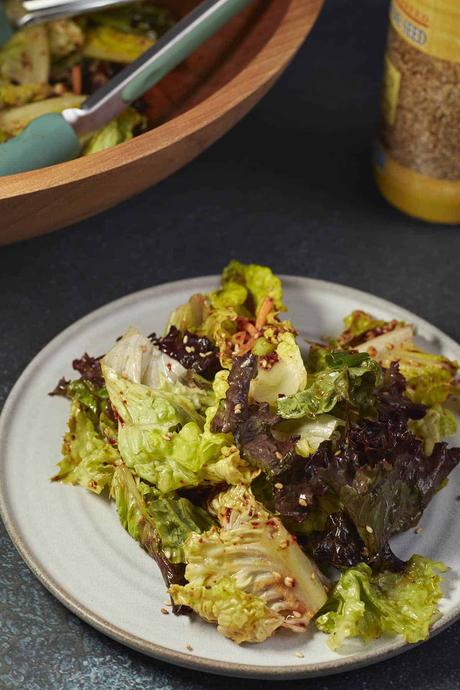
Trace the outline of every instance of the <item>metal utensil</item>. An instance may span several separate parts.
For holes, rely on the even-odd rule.
[[[78,137],[95,131],[121,112],[185,59],[206,40],[254,0],[205,0],[167,32],[149,49],[135,61],[126,67],[86,100],[80,108],[65,109],[61,114],[46,114],[34,120],[16,137],[0,146],[0,175],[19,173],[72,159],[80,152],[81,145]]]
[[[134,0],[6,0],[4,3],[4,11],[9,21],[10,25],[14,28],[22,28],[28,25],[47,22],[52,20],[91,12],[115,6],[127,4]]]

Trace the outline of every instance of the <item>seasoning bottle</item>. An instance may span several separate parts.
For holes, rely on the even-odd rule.
[[[377,185],[385,198],[402,211],[425,220],[442,223],[460,223],[460,0],[392,0],[390,8],[390,24],[385,62],[382,99],[382,119],[375,152],[374,166]]]

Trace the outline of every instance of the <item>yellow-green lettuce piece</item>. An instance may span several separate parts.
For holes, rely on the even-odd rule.
[[[255,474],[240,457],[230,434],[213,434],[209,428],[209,415],[215,412],[215,406],[206,407],[206,418],[196,409],[197,395],[206,395],[208,403],[209,392],[192,389],[189,397],[185,393],[188,388],[179,382],[170,390],[153,389],[145,385],[131,382],[118,375],[102,361],[102,369],[110,399],[121,420],[118,433],[118,446],[123,460],[138,476],[154,485],[164,494],[183,487],[195,486],[205,482],[218,483],[224,481],[249,483]],[[216,387],[221,386],[220,379]]]
[[[310,619],[325,603],[326,595],[320,574],[313,562],[302,552],[296,541],[279,520],[256,501],[250,489],[239,485],[217,495],[210,504],[210,512],[217,517],[219,525],[200,535],[191,533],[183,546],[187,565],[184,575],[190,584],[169,588],[175,603],[186,603],[206,619],[218,623],[220,632],[237,642],[260,642],[281,626],[297,632],[305,631]]]
[[[38,84],[15,84],[8,82],[0,81],[0,110],[7,108],[12,108],[24,105],[28,103],[45,100],[53,94],[53,87],[47,84],[40,83]]]
[[[47,84],[49,79],[50,61],[50,55],[47,28],[43,25],[38,25],[18,30],[0,49],[0,79],[18,84]]]
[[[97,431],[93,422],[78,400],[74,400],[71,407],[71,411],[68,423],[68,430],[64,437],[62,449],[63,458],[59,464],[59,472],[52,478],[67,484],[73,484],[80,485],[99,495],[106,488],[110,487],[116,465],[122,461],[117,450]]]
[[[363,563],[344,571],[336,585],[325,607],[316,621],[317,627],[329,635],[328,644],[333,649],[339,649],[348,637],[356,637],[367,643],[383,635],[402,635],[407,643],[415,643],[427,639],[432,623],[439,617],[438,604],[443,595],[440,584],[443,578],[439,575],[447,570],[444,564],[414,554],[401,573],[386,571],[373,576],[369,566]]]
[[[72,94],[67,94],[59,97],[49,98],[45,100],[31,103],[17,107],[6,109],[0,111],[0,130],[8,137],[12,137],[18,134],[33,120],[44,114],[53,113],[58,113],[67,108],[77,107],[85,100],[85,96],[79,96]]]
[[[455,416],[449,409],[437,404],[427,410],[426,414],[421,420],[409,420],[409,427],[413,434],[425,441],[425,454],[431,455],[435,444],[446,439],[451,436],[455,435],[457,428],[457,424]]]
[[[127,108],[124,112],[110,122],[94,134],[85,145],[82,152],[84,156],[107,149],[129,140],[133,138],[135,129],[145,129],[147,124],[146,118],[133,108]]]
[[[66,19],[53,20],[47,24],[50,52],[52,59],[60,59],[66,57],[82,48],[85,39],[83,30],[77,22],[71,19]]]
[[[83,55],[88,58],[91,58],[124,64],[128,64],[135,60],[143,53],[155,43],[155,41],[140,34],[120,31],[109,26],[101,25],[88,28],[85,34],[85,43],[83,49]]]

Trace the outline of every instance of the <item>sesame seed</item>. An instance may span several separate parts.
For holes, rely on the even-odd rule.
[[[276,482],[274,485],[275,488],[278,489],[282,489],[284,485],[280,482]]]
[[[304,658],[304,654],[298,651],[296,653],[295,651],[295,656],[299,658]]]
[[[186,647],[187,650],[189,651],[193,651],[193,648],[191,644],[187,644]]]
[[[287,541],[286,539],[280,542],[280,548],[283,549],[287,548],[289,545],[288,539]]]
[[[292,612],[294,617],[297,618],[301,618],[302,616],[301,612],[300,612],[296,610],[295,610]]]
[[[423,532],[423,528],[422,527],[418,527],[415,529],[415,533],[417,534],[421,534],[419,533]]]
[[[234,413],[237,414],[241,414],[242,408],[241,404],[239,403],[237,403],[234,407]]]
[[[169,615],[169,611],[165,608],[163,607],[160,609],[162,614],[167,615]]]
[[[185,335],[183,338],[183,343],[186,344],[187,344],[188,340],[188,335]]]
[[[206,354],[201,352],[200,351],[199,355],[201,358],[205,358],[206,356]]]
[[[284,583],[286,587],[290,587],[291,588],[295,586],[296,582],[294,578],[288,576],[284,578]]]
[[[278,450],[275,454],[275,457],[279,460],[281,460],[283,457],[282,452],[281,454]]]
[[[298,500],[299,505],[306,507],[308,504],[308,503],[305,498],[300,497]]]
[[[312,572],[310,576],[311,580],[315,580],[316,577],[315,572]]]
[[[373,528],[371,526],[367,525],[366,526],[366,531],[370,534],[374,533],[373,532]]]
[[[166,434],[163,434],[163,439],[167,441],[170,441],[172,437],[172,435],[168,433],[164,433]]]

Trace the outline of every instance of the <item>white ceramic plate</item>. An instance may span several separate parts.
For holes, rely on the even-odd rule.
[[[282,633],[259,645],[238,646],[217,633],[215,627],[197,620],[160,613],[166,599],[163,582],[154,562],[137,545],[121,527],[112,504],[80,488],[49,482],[60,455],[60,446],[68,412],[66,401],[46,396],[62,375],[72,377],[71,361],[85,351],[97,355],[109,350],[115,338],[133,324],[146,333],[161,332],[172,308],[186,301],[192,292],[209,291],[217,285],[217,278],[207,277],[173,283],[142,291],[109,304],[84,318],[56,337],[29,365],[13,389],[6,404],[0,421],[0,507],[5,524],[18,550],[40,581],[67,607],[97,629],[135,649],[170,662],[207,671],[232,675],[276,678],[301,677],[338,672],[369,664],[408,649],[400,639],[382,639],[367,647],[350,643],[339,655],[327,648],[325,635],[312,630],[304,636]],[[460,347],[436,328],[400,308],[368,294],[326,282],[286,276],[283,281],[290,319],[309,336],[319,337],[340,331],[342,316],[359,307],[385,319],[396,318],[414,322],[425,346],[460,360]],[[423,531],[416,535],[413,530],[395,540],[395,550],[403,557],[416,552],[447,562],[452,569],[445,582],[446,595],[441,605],[442,617],[432,629],[436,633],[460,616],[460,530],[460,474],[458,468],[452,475],[447,487],[434,498],[421,523]]]

